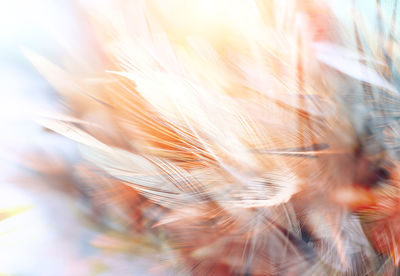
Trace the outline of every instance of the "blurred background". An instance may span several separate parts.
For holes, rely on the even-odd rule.
[[[40,175],[34,172],[38,152],[48,163],[40,169],[50,171],[55,169],[55,159],[61,155],[67,158],[74,158],[76,153],[73,144],[62,138],[46,132],[32,121],[32,114],[38,109],[44,108],[57,109],[61,107],[55,93],[22,53],[24,47],[53,59],[59,57],[60,44],[55,40],[54,33],[58,33],[77,45],[80,44],[79,29],[76,24],[74,7],[67,0],[45,1],[14,0],[16,1],[1,1],[0,8],[0,133],[1,180],[0,185],[0,275],[89,275],[87,266],[76,253],[78,252],[70,242],[73,236],[77,236],[79,231],[73,214],[66,214],[66,210],[56,207],[62,205],[62,198],[45,187]],[[63,232],[54,230],[56,225],[65,227]],[[64,216],[54,216],[61,211]]]
[[[78,156],[76,146],[68,140],[58,135],[46,131],[32,120],[37,113],[43,110],[58,110],[64,108],[56,93],[23,54],[23,49],[28,49],[46,57],[56,63],[63,58],[63,53],[69,49],[84,51],[89,40],[84,31],[85,23],[73,1],[63,0],[14,0],[0,2],[0,169],[0,275],[144,275],[143,269],[150,266],[143,260],[129,260],[122,255],[98,252],[87,243],[95,233],[89,231],[78,215],[85,207],[81,203],[70,200],[60,194],[53,186],[62,186],[63,182],[69,181],[71,164]]]

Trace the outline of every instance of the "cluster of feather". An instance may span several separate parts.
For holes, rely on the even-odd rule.
[[[25,54],[58,92],[67,108],[64,114],[45,112],[36,119],[43,126],[79,143],[81,158],[73,167],[79,179],[74,185],[83,191],[95,210],[105,208],[107,214],[94,216],[105,232],[91,243],[96,246],[112,248],[155,261],[157,265],[148,273],[189,275],[388,275],[397,269],[400,258],[399,156],[397,152],[399,139],[400,81],[398,73],[400,48],[396,17],[397,1],[337,1],[336,7],[328,1],[290,0],[213,1],[209,0],[119,0],[80,4],[89,23],[88,31],[93,38],[92,51],[84,56],[69,54],[62,65],[57,65],[27,50]]]

